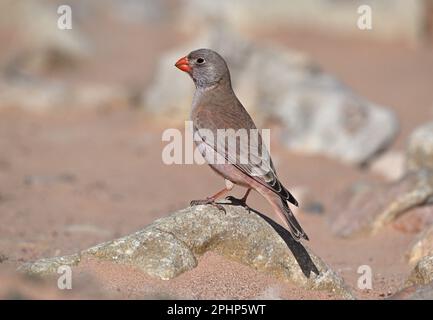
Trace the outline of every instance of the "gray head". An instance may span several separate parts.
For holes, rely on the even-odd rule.
[[[218,83],[222,83],[230,85],[230,74],[226,63],[222,57],[215,51],[208,49],[198,49],[190,53],[185,57],[179,59],[175,65],[177,67],[181,70],[188,73],[192,78],[197,87],[201,87],[204,88],[212,86]]]

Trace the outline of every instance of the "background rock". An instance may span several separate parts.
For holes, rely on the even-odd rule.
[[[410,173],[397,182],[387,185],[383,185],[367,188],[351,195],[347,203],[342,203],[337,215],[331,218],[332,231],[336,234],[344,237],[354,235],[361,232],[376,232],[411,209],[428,203],[433,195],[433,173],[427,170],[423,170],[415,173]]]
[[[57,26],[58,17],[57,12],[58,5],[45,1],[24,0],[22,1],[2,1],[0,4],[0,26],[6,30],[13,30],[14,37],[14,41],[10,41],[6,47],[4,53],[11,58],[7,59],[7,65],[3,67],[9,72],[14,72],[16,71],[28,74],[43,74],[57,68],[70,67],[88,57],[91,51],[91,46],[84,36],[79,30],[78,24],[74,24],[72,30],[60,30]],[[74,14],[73,21],[76,21]]]
[[[433,123],[428,123],[415,129],[409,138],[407,154],[407,170],[418,170],[424,168],[428,169],[433,170]]]
[[[406,286],[421,285],[425,285],[431,283],[433,280],[433,256],[426,256],[418,262],[411,274],[408,278],[406,282]]]
[[[358,96],[332,76],[323,72],[308,58],[295,52],[276,47],[259,47],[247,40],[234,35],[218,27],[202,32],[195,41],[165,54],[161,59],[155,72],[155,78],[144,94],[142,104],[149,113],[160,116],[168,115],[172,118],[187,119],[193,92],[193,84],[189,78],[180,74],[172,65],[180,57],[197,48],[205,47],[214,49],[223,55],[229,65],[235,90],[243,104],[253,115],[259,126],[268,120],[277,120],[284,128],[282,138],[284,144],[291,150],[312,154],[324,154],[349,163],[361,164],[368,161],[372,156],[386,148],[395,137],[398,126],[395,115],[389,110],[369,102]]]
[[[345,2],[343,6],[339,1],[319,0],[294,0],[289,3],[284,0],[276,0],[272,2],[272,6],[264,6],[260,0],[236,0],[236,5],[232,5],[232,1],[224,0],[216,2],[211,0],[183,0],[180,9],[182,14],[181,22],[184,29],[191,30],[198,25],[203,26],[214,20],[222,21],[236,30],[246,31],[259,29],[294,28],[298,26],[305,26],[310,30],[326,30],[352,36],[397,39],[405,38],[415,42],[423,39],[421,35],[425,30],[426,17],[420,14],[425,3],[420,0],[416,0],[409,2],[402,0],[370,0],[363,2]],[[363,4],[370,5],[374,14],[374,31],[367,35],[361,31],[353,21],[357,17],[357,7]]]
[[[319,258],[301,244],[294,241],[286,230],[268,218],[259,214],[250,213],[243,208],[227,205],[226,214],[210,206],[199,206],[182,210],[168,217],[160,219],[142,230],[128,236],[98,245],[72,256],[44,259],[22,265],[19,270],[33,274],[50,274],[61,264],[77,265],[81,259],[89,256],[137,267],[146,274],[163,279],[170,279],[187,270],[194,268],[197,264],[197,257],[207,251],[211,250],[228,258],[237,261],[306,289],[323,290],[330,292],[341,298],[352,298],[342,279]]]
[[[349,199],[347,203],[343,202],[340,206],[339,213],[331,219],[334,232],[341,236],[353,235],[361,231],[376,232],[385,225],[395,221],[394,227],[404,232],[415,233],[422,231],[432,224],[433,220],[431,209],[433,190],[433,123],[428,123],[414,130],[409,139],[406,158],[399,152],[388,152],[372,162],[370,169],[386,177],[391,181],[403,175],[401,179],[392,183],[377,186],[341,197]],[[418,241],[409,255],[410,262],[414,262],[422,257],[426,250],[425,245],[429,246],[430,239],[428,233],[424,233]],[[410,210],[410,214],[404,214]],[[406,169],[403,163],[406,162]],[[424,242],[422,237],[426,237]],[[402,214],[406,215],[400,218]]]
[[[433,283],[430,283],[426,285],[414,286],[408,287],[401,290],[391,297],[388,299],[393,300],[404,300],[402,299],[409,300],[433,300]]]
[[[406,281],[404,287],[389,299],[409,299],[413,300],[426,299],[433,299],[433,256],[426,256],[418,262]]]
[[[0,78],[0,109],[5,108],[18,108],[32,112],[43,112],[66,109],[70,107],[85,109],[93,109],[116,108],[125,107],[129,106],[133,99],[133,93],[124,88],[110,85],[106,85],[91,83],[87,83],[71,85],[65,82],[28,78],[20,78],[16,79]]]
[[[427,204],[419,206],[409,210],[391,223],[392,227],[404,233],[414,234],[418,234],[420,233],[433,224],[433,207],[428,202]]]
[[[431,226],[423,232],[418,236],[408,254],[409,262],[414,263],[418,262],[419,260],[426,256],[433,256],[433,226]]]
[[[406,160],[405,156],[402,152],[394,151],[388,151],[382,155],[372,161],[370,168],[371,171],[380,175],[385,178],[389,181],[395,181],[403,177],[405,172],[405,164]]]
[[[298,87],[292,85],[287,88],[293,88],[292,95],[285,96],[279,108],[275,109],[275,117],[282,120],[286,129],[283,136],[283,140],[289,149],[308,154],[322,154],[334,157],[347,163],[360,164],[366,163],[372,157],[387,147],[393,139],[397,130],[397,121],[391,111],[365,101],[340,85],[333,84],[333,80],[328,78],[325,82],[323,87],[318,88],[312,83]]]

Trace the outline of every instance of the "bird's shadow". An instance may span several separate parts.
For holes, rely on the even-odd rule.
[[[295,240],[290,233],[290,232],[267,216],[260,212],[250,207],[248,207],[250,211],[255,213],[267,222],[279,235],[287,245],[290,250],[294,256],[304,275],[309,279],[312,271],[317,275],[319,275],[319,271],[308,252],[302,244],[302,243]],[[224,203],[226,205],[236,205],[238,204]]]

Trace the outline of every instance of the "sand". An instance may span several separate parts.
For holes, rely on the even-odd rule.
[[[0,240],[0,298],[133,298],[254,299],[259,298],[282,299],[332,299],[327,293],[305,291],[210,252],[200,258],[198,267],[170,281],[153,279],[132,268],[99,261],[86,261],[73,272],[78,281],[70,293],[56,289],[56,279],[36,280],[16,276],[13,270],[22,263],[44,257],[69,254],[107,240],[138,230],[156,219],[187,206],[190,200],[202,198],[223,187],[223,181],[204,165],[166,166],[161,162],[161,133],[167,126],[163,123],[155,123],[139,110],[112,109],[104,112],[67,110],[54,114],[32,114],[16,110],[3,110],[0,115]],[[281,179],[289,189],[306,188],[325,206],[325,213],[316,215],[300,212],[299,219],[310,237],[309,247],[342,276],[359,299],[381,299],[395,293],[402,284],[412,268],[404,257],[416,232],[390,225],[376,236],[363,236],[353,239],[340,239],[332,235],[325,216],[336,210],[341,193],[357,181],[383,182],[382,178],[368,171],[342,164],[337,161],[317,156],[305,156],[288,152],[279,145],[274,134],[272,142],[272,154]],[[276,41],[308,53],[328,71],[333,73],[368,99],[392,107],[401,120],[401,132],[391,149],[403,151],[409,132],[433,116],[433,50],[428,48],[411,48],[399,43],[377,43],[339,38],[310,33],[266,34],[267,41]],[[149,61],[156,60],[160,51],[177,43],[170,36],[161,39],[153,49],[141,55],[126,45],[140,40],[143,34],[130,29],[126,37],[121,31],[113,32],[113,38],[123,38],[124,46],[116,48],[69,76],[71,81],[103,80],[111,83],[121,82],[144,86],[153,70]],[[358,268],[361,264],[371,266],[374,278],[372,290],[362,291],[357,288]],[[258,195],[253,194],[248,202],[251,206],[270,215],[271,209]],[[232,194],[239,195],[244,191],[237,187]],[[92,30],[89,34],[95,36],[100,30]],[[109,69],[103,67],[111,62]]]

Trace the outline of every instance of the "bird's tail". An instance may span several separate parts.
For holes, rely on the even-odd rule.
[[[300,225],[287,203],[287,200],[283,199],[281,199],[281,205],[279,206],[287,224],[289,226],[290,232],[295,240],[298,241],[302,238],[306,240],[310,240],[309,239],[307,235]]]

